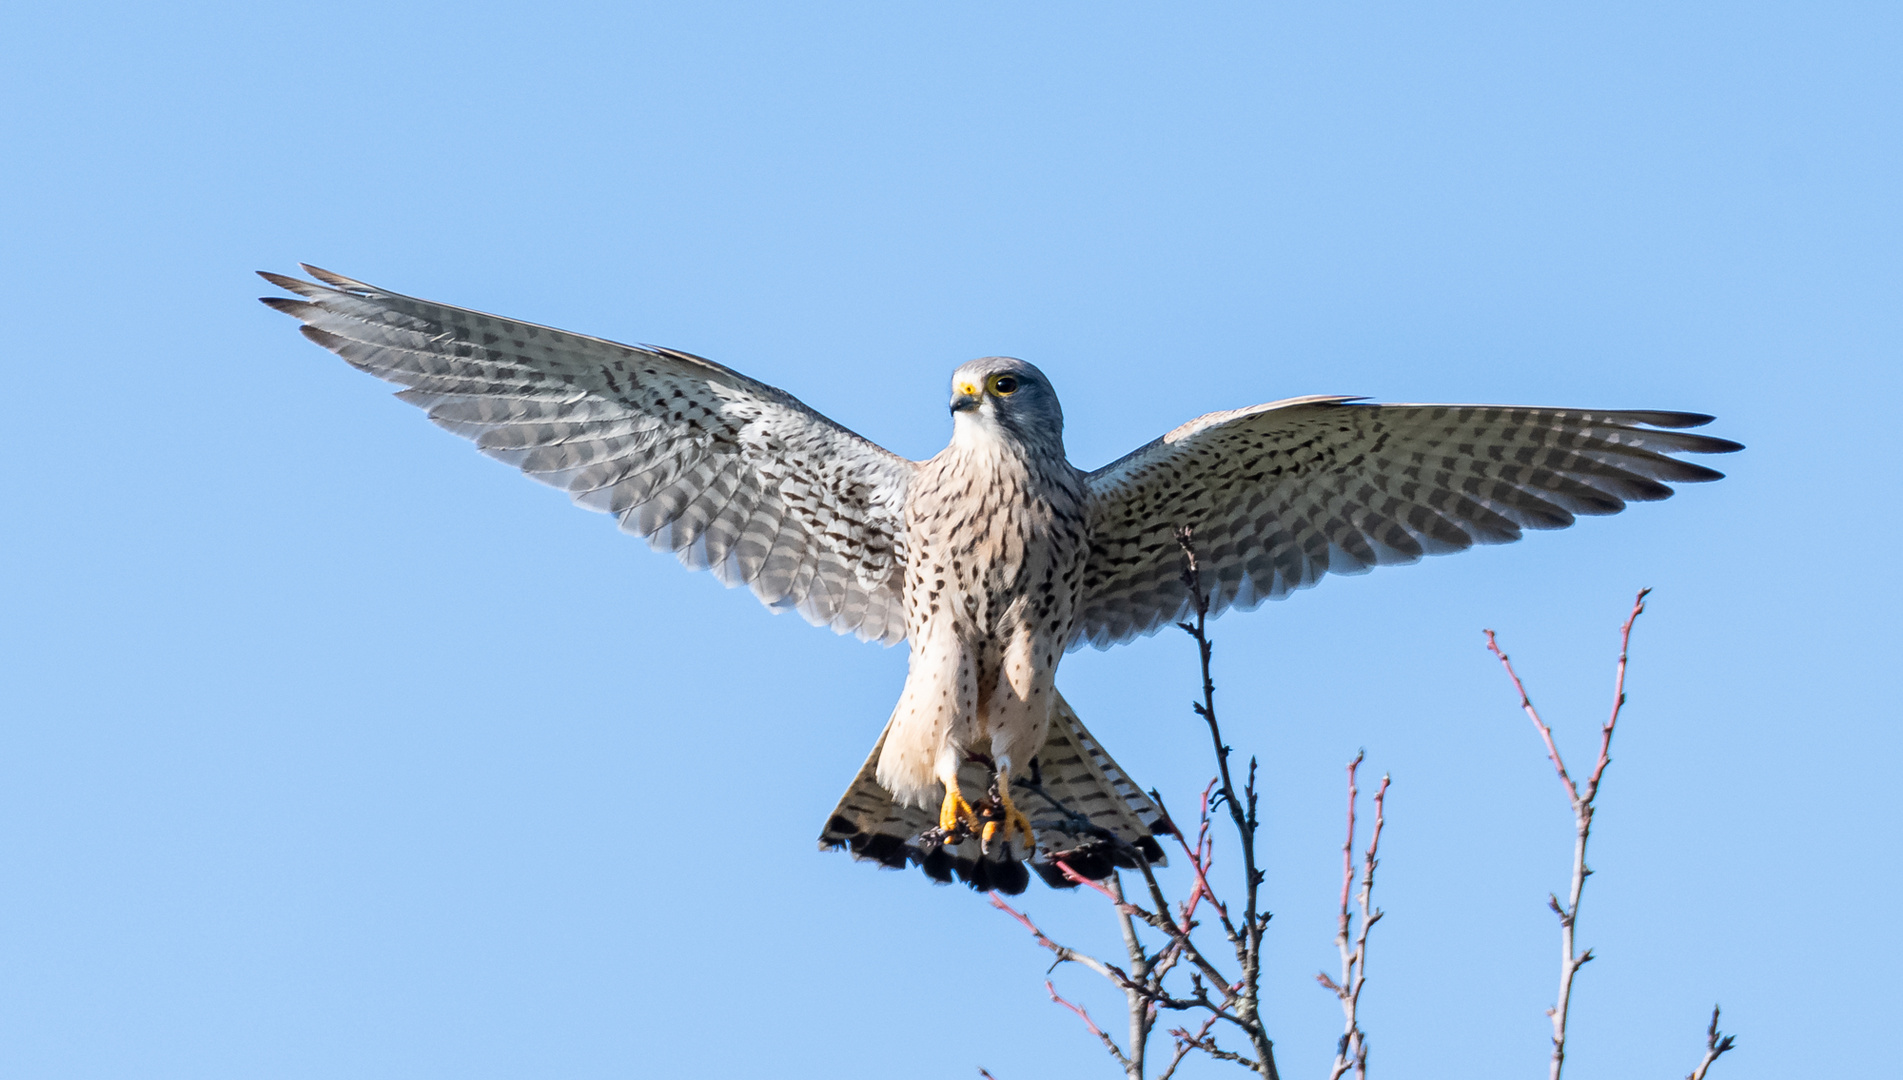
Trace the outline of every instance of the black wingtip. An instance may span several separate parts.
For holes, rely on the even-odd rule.
[[[376,288],[364,282],[306,263],[299,264],[308,273],[333,289],[362,296],[369,296],[379,293]]]
[[[344,339],[332,333],[310,325],[300,325],[299,330],[306,338],[319,345],[332,351],[339,351]]]
[[[258,297],[260,302],[275,310],[295,317],[302,318],[304,313],[312,309],[313,305],[307,301],[290,297],[274,296]]]
[[[1716,419],[1714,415],[1691,412],[1660,411],[1649,411],[1644,414],[1647,418],[1645,422],[1653,426],[1674,429],[1680,429],[1700,427],[1710,423]]]
[[[1714,421],[1716,417],[1710,414],[1687,412],[1661,411],[1650,411],[1633,414],[1648,426],[1669,429],[1685,429],[1702,427]],[[1727,439],[1706,435],[1688,437],[1697,440],[1697,444],[1684,447],[1686,452],[1705,454],[1710,453],[1733,453],[1746,449],[1743,444]]]
[[[1679,461],[1671,479],[1675,482],[1686,483],[1702,483],[1716,481],[1726,477],[1723,472],[1690,462]],[[1669,488],[1661,499],[1672,493]]]
[[[1705,426],[1716,418],[1711,414],[1670,410],[1639,409],[1635,410],[1613,410],[1603,415],[1618,422],[1670,429],[1684,429]]]

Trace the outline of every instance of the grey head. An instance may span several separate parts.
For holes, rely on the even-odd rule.
[[[986,357],[967,362],[953,372],[951,409],[955,424],[954,439],[995,437],[1027,447],[1061,452],[1063,419],[1058,399],[1047,377],[1034,365],[1013,357]]]

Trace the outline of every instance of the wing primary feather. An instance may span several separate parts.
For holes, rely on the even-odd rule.
[[[1737,442],[1684,431],[1711,422],[1708,414],[1660,410],[1596,411],[1477,405],[1381,405],[1343,397],[1317,396],[1204,415],[1088,475],[1093,545],[1074,644],[1110,645],[1179,619],[1188,599],[1179,582],[1175,545],[1154,542],[1175,526],[1194,525],[1214,608],[1247,606],[1313,585],[1323,574],[1351,572],[1520,538],[1524,530],[1566,528],[1580,515],[1616,514],[1629,503],[1666,498],[1673,484],[1715,481],[1721,472],[1673,455],[1736,452]]]
[[[904,637],[893,559],[904,548],[902,508],[915,466],[832,422],[785,393],[702,357],[674,349],[639,348],[390,293],[353,278],[305,264],[312,281],[260,270],[260,278],[292,295],[260,298],[265,305],[298,319],[302,335],[356,367],[400,386],[399,398],[426,410],[433,421],[541,481],[560,485],[583,507],[615,513],[622,528],[643,535],[692,566],[704,562],[726,584],[755,583],[768,564],[777,577],[756,587],[771,608],[796,607],[816,623],[890,643]]]

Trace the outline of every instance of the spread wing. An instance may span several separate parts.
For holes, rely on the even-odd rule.
[[[1597,411],[1490,406],[1359,404],[1345,397],[1307,397],[1202,416],[1088,476],[1093,541],[1076,641],[1101,647],[1142,635],[1183,617],[1189,604],[1174,529],[1191,526],[1212,611],[1254,605],[1316,583],[1325,573],[1355,573],[1486,543],[1512,542],[1526,529],[1564,528],[1580,514],[1616,514],[1630,501],[1659,500],[1673,494],[1666,482],[1710,482],[1723,474],[1669,455],[1736,451],[1738,443],[1675,430],[1707,424],[1709,415],[1657,411]]]
[[[263,297],[263,303],[300,319],[305,336],[373,375],[406,387],[397,396],[426,410],[433,422],[475,441],[481,451],[567,492],[583,507],[616,515],[621,528],[734,586],[744,582],[771,609],[795,609],[812,623],[889,644],[902,640],[903,503],[915,466],[831,421],[785,393],[702,358],[668,349],[629,346],[407,297],[307,266],[321,284],[268,273],[261,276],[297,297]]]

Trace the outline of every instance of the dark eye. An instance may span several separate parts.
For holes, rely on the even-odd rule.
[[[991,391],[998,396],[1009,396],[1018,389],[1018,381],[1014,376],[1006,375],[994,376],[991,382]]]

